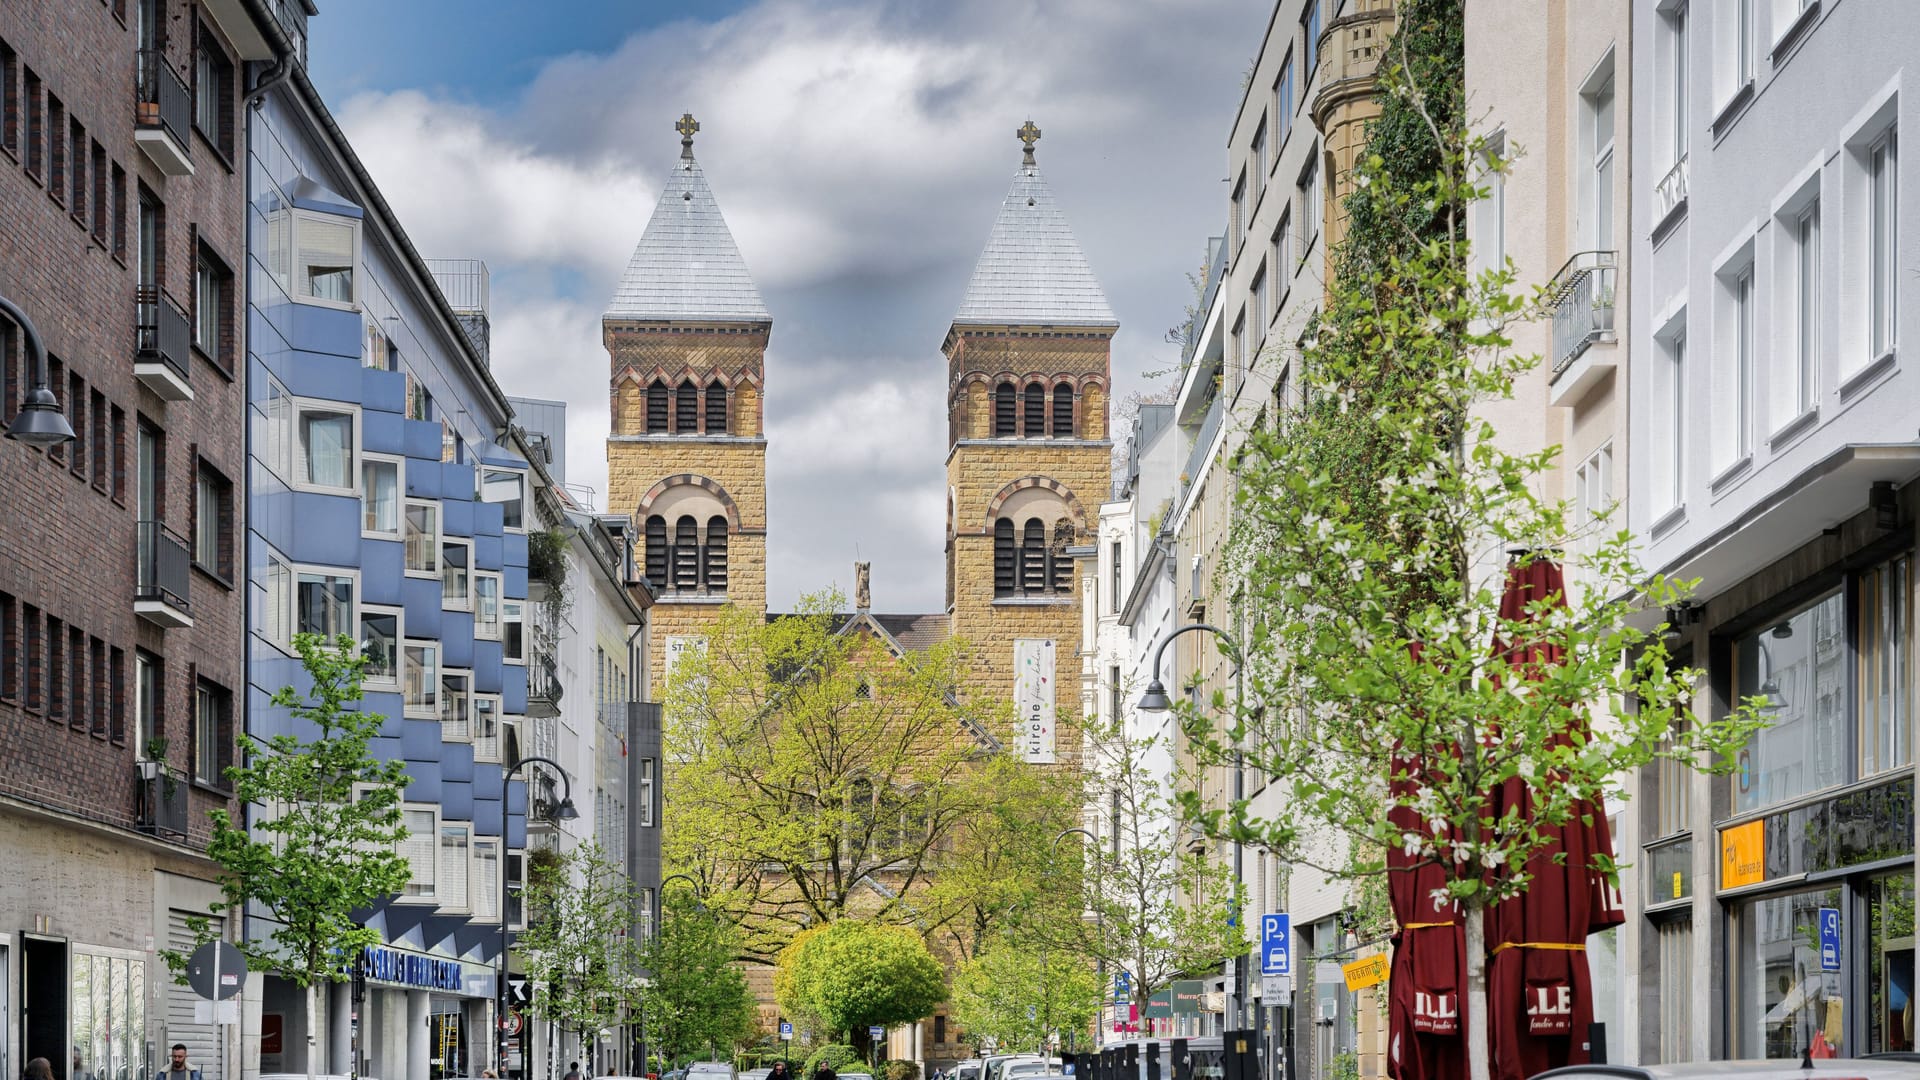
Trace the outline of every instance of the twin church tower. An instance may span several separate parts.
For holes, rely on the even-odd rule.
[[[1051,715],[1058,686],[1060,709],[1077,716],[1082,597],[1069,548],[1090,543],[1109,484],[1110,344],[1118,322],[1035,161],[1038,129],[1030,121],[1018,131],[1025,153],[941,347],[947,363],[946,611],[919,615],[885,615],[857,612],[896,649],[950,633],[971,642],[977,657],[972,676],[977,691],[1009,696],[1021,672],[1023,708],[1040,692]],[[682,150],[602,321],[610,361],[611,429],[608,445],[611,509],[633,513],[642,538],[644,572],[656,589],[651,657],[656,699],[678,651],[697,646],[726,602],[767,610],[765,359],[772,321],[692,150],[698,125],[689,114],[678,121]],[[1025,750],[1030,761],[1053,761],[1053,733],[1035,731]]]

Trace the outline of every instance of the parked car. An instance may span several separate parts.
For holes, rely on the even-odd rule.
[[[691,1080],[695,1077],[711,1077],[716,1076],[723,1077],[727,1080],[734,1080],[734,1066],[729,1062],[709,1062],[694,1062],[687,1066],[686,1074],[687,1080]]]
[[[766,1080],[771,1074],[772,1070],[769,1068],[757,1068],[739,1072],[738,1080]]]
[[[978,1059],[969,1059],[956,1064],[951,1073],[952,1080],[983,1080],[982,1073],[982,1061]]]
[[[1003,1080],[1035,1080],[1055,1071],[1054,1065],[1043,1060],[1017,1060],[1006,1063],[1002,1070]]]
[[[1005,1072],[1008,1065],[1015,1063],[1031,1063],[1041,1067],[1040,1071],[1047,1071],[1044,1059],[1037,1055],[1026,1054],[991,1055],[983,1059],[983,1067],[982,1080],[1009,1080]]]
[[[1844,1077],[1850,1080],[1920,1080],[1920,1055],[1909,1052],[1893,1052],[1852,1058],[1813,1059],[1807,1068],[1800,1058],[1756,1060],[1726,1060],[1639,1066],[1607,1065],[1570,1066],[1536,1074],[1534,1080],[1693,1080],[1697,1078],[1737,1077],[1764,1080],[1817,1080],[1822,1077]]]

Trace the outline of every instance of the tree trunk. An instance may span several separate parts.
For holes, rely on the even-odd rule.
[[[1477,904],[1467,906],[1465,915],[1466,989],[1467,1032],[1465,1046],[1467,1053],[1470,1080],[1490,1080],[1490,1033],[1487,1003],[1487,956],[1485,936],[1485,908]]]
[[[307,988],[306,1017],[307,1068],[306,1073],[308,1080],[315,1080],[317,1072],[317,1050],[318,980],[309,981]]]

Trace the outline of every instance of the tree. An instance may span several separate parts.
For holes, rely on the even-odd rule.
[[[740,927],[742,957],[769,964],[796,931],[852,915],[892,922],[927,920],[914,898],[943,860],[945,848],[965,823],[993,806],[994,792],[973,781],[995,728],[1011,730],[1010,718],[984,712],[958,697],[967,648],[950,640],[904,656],[836,611],[838,595],[817,594],[802,598],[796,613],[771,620],[742,607],[724,609],[703,649],[678,660],[666,700],[669,798],[663,840],[665,861],[701,879],[707,903]]]
[[[948,995],[942,970],[918,934],[905,927],[850,917],[801,933],[782,951],[775,972],[775,995],[784,1011],[818,1021],[828,1031],[845,1033],[848,1042],[867,1055],[872,1048],[869,1026],[890,1026],[918,1021],[930,1015]]]
[[[1089,717],[1084,734],[1088,751],[1087,804],[1107,807],[1108,850],[1082,849],[1072,861],[1064,853],[1051,865],[1050,892],[1085,901],[1079,910],[1024,925],[1021,935],[1047,949],[1056,962],[1099,960],[1111,971],[1128,973],[1133,1001],[1143,1014],[1150,997],[1175,979],[1213,967],[1244,950],[1244,934],[1235,921],[1242,897],[1230,869],[1184,847],[1177,796],[1183,782],[1176,774],[1171,747],[1158,736],[1130,737],[1124,720],[1103,723]]]
[[[650,984],[644,996],[645,1019],[650,1040],[670,1060],[684,1060],[722,1048],[729,1049],[752,1033],[756,1019],[754,1003],[741,972],[733,964],[737,948],[735,930],[688,895],[674,893],[665,900],[659,933],[641,947],[637,959],[650,974]]]
[[[1104,994],[1100,979],[1082,956],[1053,955],[1017,940],[996,937],[956,969],[949,1003],[952,1020],[978,1050],[989,1037],[1000,1047],[1041,1049],[1052,1030],[1084,1030],[1097,1018]]]
[[[630,879],[603,855],[597,844],[589,841],[550,859],[530,859],[526,891],[527,929],[517,937],[525,974],[532,989],[530,1012],[580,1034],[584,1041],[603,1026],[618,1024],[632,999],[641,966],[637,943],[627,934],[637,899]]]
[[[1754,729],[1751,712],[1679,724],[1694,675],[1670,665],[1663,636],[1631,617],[1681,600],[1688,583],[1647,576],[1635,562],[1631,535],[1578,529],[1564,504],[1543,496],[1558,448],[1514,449],[1486,419],[1486,406],[1508,399],[1539,357],[1514,355],[1508,330],[1545,310],[1545,295],[1521,296],[1509,268],[1469,271],[1464,224],[1490,170],[1505,167],[1462,121],[1455,68],[1433,61],[1417,43],[1444,34],[1458,0],[1413,2],[1380,73],[1384,112],[1355,171],[1348,233],[1317,336],[1304,351],[1305,404],[1247,440],[1225,574],[1242,583],[1250,639],[1245,669],[1251,708],[1223,735],[1189,709],[1184,718],[1204,762],[1223,763],[1238,749],[1283,792],[1285,811],[1268,820],[1251,819],[1244,802],[1221,814],[1185,796],[1188,812],[1214,835],[1262,842],[1283,858],[1351,879],[1383,875],[1390,848],[1439,873],[1466,926],[1469,1067],[1476,1080],[1489,1075],[1485,913],[1551,864],[1562,829],[1589,826],[1620,779],[1661,753],[1713,768]],[[1573,569],[1564,605],[1545,597],[1503,618],[1501,552],[1511,550],[1520,566],[1564,553]],[[1537,647],[1558,647],[1563,662],[1534,663]],[[1575,872],[1612,874],[1614,866],[1596,862]]]
[[[291,685],[278,690],[271,700],[312,737],[280,733],[264,740],[245,734],[246,761],[225,771],[238,802],[255,809],[250,829],[223,809],[214,809],[208,856],[220,869],[218,883],[224,899],[212,906],[214,913],[264,912],[254,925],[272,929],[239,944],[253,969],[275,971],[307,992],[307,1076],[315,1077],[318,985],[347,980],[362,949],[382,943],[381,933],[355,921],[356,914],[399,892],[410,878],[409,865],[397,848],[406,835],[399,801],[406,782],[403,762],[376,760],[369,748],[385,717],[349,707],[362,699],[361,676],[365,661],[344,634],[330,643],[315,635],[299,633],[293,641],[310,686],[304,694]],[[201,942],[212,938],[207,920],[196,919],[191,928]],[[186,956],[169,953],[166,958],[182,981]]]

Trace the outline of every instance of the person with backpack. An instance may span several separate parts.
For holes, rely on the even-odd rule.
[[[153,1080],[202,1080],[201,1071],[196,1068],[191,1068],[188,1063],[186,1046],[181,1043],[174,1043],[170,1050],[169,1067],[158,1071]]]

